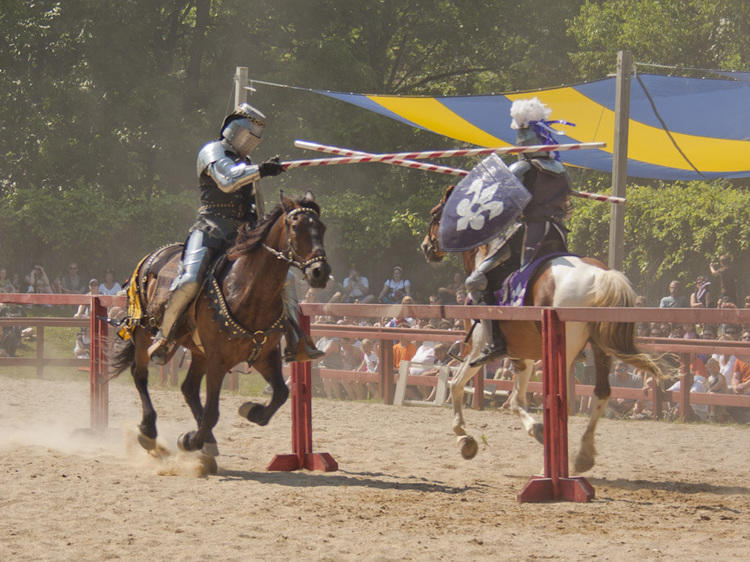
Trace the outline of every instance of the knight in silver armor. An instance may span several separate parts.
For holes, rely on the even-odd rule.
[[[197,294],[212,260],[231,245],[240,226],[246,222],[254,226],[258,219],[256,204],[255,182],[261,178],[278,175],[284,170],[277,156],[258,165],[251,162],[249,155],[260,142],[265,126],[265,116],[258,110],[244,102],[224,119],[220,131],[219,139],[209,142],[200,149],[197,158],[197,172],[201,203],[196,221],[190,229],[176,277],[170,288],[170,294],[160,327],[148,352],[154,362],[163,363],[168,355],[179,319]],[[295,356],[299,335],[287,336],[288,346]]]
[[[495,283],[491,284],[488,279],[490,272],[509,263],[513,244],[509,243],[516,234],[523,237],[520,247],[520,266],[526,265],[535,259],[552,251],[567,251],[567,230],[564,225],[564,219],[569,215],[571,187],[568,175],[556,152],[541,151],[519,154],[518,161],[510,165],[509,169],[523,184],[533,197],[524,208],[519,224],[512,228],[512,232],[503,232],[491,243],[488,255],[465,280],[466,288],[474,303],[481,304],[494,303],[493,292],[499,288],[508,271],[501,276],[493,275]],[[546,121],[552,110],[536,98],[514,101],[511,108],[511,128],[518,130],[517,145],[531,146],[557,143],[551,135],[556,133],[548,125],[554,122]],[[488,343],[479,357],[472,361],[471,366],[484,364],[506,354],[506,344],[497,321],[481,320],[488,336]],[[542,244],[548,251],[541,251]]]

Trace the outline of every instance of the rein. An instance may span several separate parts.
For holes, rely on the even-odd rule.
[[[319,215],[314,209],[305,207],[298,207],[285,214],[285,223],[287,239],[286,242],[287,251],[276,250],[263,242],[262,247],[276,257],[277,259],[285,262],[292,266],[297,268],[307,277],[306,270],[315,263],[322,262],[327,262],[327,257],[323,255],[314,256],[308,259],[304,260],[299,256],[296,249],[292,243],[290,229],[290,219],[296,215],[302,213],[314,215],[317,219]]]

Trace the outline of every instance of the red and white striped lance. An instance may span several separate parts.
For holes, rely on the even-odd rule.
[[[426,171],[434,172],[449,175],[460,176],[467,175],[464,170],[438,165],[392,158],[379,158],[378,155],[366,153],[358,153],[362,156],[356,156],[302,160],[297,160],[282,162],[284,169],[308,167],[375,162],[380,162]]]
[[[394,159],[427,159],[447,157],[486,155],[494,153],[499,154],[513,154],[539,152],[545,152],[579,150],[601,148],[607,145],[603,142],[592,142],[588,143],[579,143],[548,145],[516,146],[492,148],[451,149],[379,154],[369,154],[379,159],[373,161],[380,161]],[[295,140],[295,147],[344,156],[351,156],[354,151],[320,144],[308,141]]]
[[[383,154],[376,154],[298,140],[294,143],[296,147],[327,153],[340,155],[343,157],[335,158],[289,161],[282,163],[285,169],[298,167],[378,162],[401,166],[425,171],[429,171],[462,177],[468,175],[469,172],[465,170],[412,161],[395,156],[422,154],[427,154],[451,152],[456,153],[470,151],[475,155],[480,154],[490,154],[497,151],[497,149],[475,149]],[[572,191],[573,195],[578,197],[613,203],[625,203],[625,198],[578,191]],[[605,143],[584,143],[580,145],[539,145],[544,147],[553,146],[578,146],[582,148],[594,148],[594,146],[582,146],[587,145],[605,146]],[[515,149],[530,149],[538,147],[509,147]],[[451,157],[459,154],[450,154]]]

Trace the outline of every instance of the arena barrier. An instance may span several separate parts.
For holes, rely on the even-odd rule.
[[[586,501],[593,496],[593,489],[584,479],[568,478],[567,445],[567,410],[564,336],[565,322],[612,321],[613,317],[619,322],[665,322],[750,325],[750,309],[576,308],[504,307],[409,305],[324,304],[302,304],[302,325],[310,333],[309,315],[365,317],[374,318],[397,317],[456,319],[536,320],[541,322],[543,341],[543,406],[545,422],[545,475],[533,478],[519,495],[519,501],[565,500]],[[67,305],[89,304],[91,309],[88,323],[91,334],[90,360],[91,427],[98,432],[108,426],[108,368],[104,345],[108,333],[107,306],[124,306],[125,298],[99,295],[73,295],[0,293],[1,303]],[[292,454],[275,456],[268,470],[292,470],[303,468],[314,470],[337,470],[337,464],[328,453],[312,453],[311,364],[292,365]],[[317,335],[346,333],[348,337],[373,337],[388,341],[405,334],[435,341],[454,341],[462,336],[460,332],[443,330],[420,330],[400,328],[375,328],[326,324],[315,327],[312,332]],[[646,338],[641,343],[643,348],[655,352],[679,350],[683,365],[689,365],[689,354],[703,351],[736,354],[743,350],[750,352],[750,345],[740,342]],[[668,398],[679,401],[682,419],[690,420],[690,402],[750,408],[750,395],[690,394],[693,378],[689,368],[684,369],[680,392],[666,393]],[[381,372],[376,376],[384,402],[392,403],[393,393],[392,348],[381,344],[380,358]],[[13,318],[0,319],[0,325],[62,325],[85,326],[87,321],[67,318]],[[39,369],[53,361],[43,358],[43,344],[35,358],[0,358],[0,364],[34,364]],[[641,389],[614,389],[613,396],[648,398],[648,392]],[[475,377],[475,392],[480,408],[484,391],[484,376]],[[490,381],[492,385],[512,387],[511,381]],[[342,379],[351,375],[347,372],[333,372],[330,376]],[[371,374],[355,373],[355,377],[367,376],[366,380],[375,382]],[[654,387],[655,408],[661,397]],[[56,360],[75,366],[74,360]],[[530,383],[529,391],[539,390]]]
[[[33,326],[37,327],[37,346],[35,358],[0,358],[0,365],[36,365],[38,377],[42,377],[45,366],[88,366],[90,385],[90,426],[93,431],[103,431],[108,426],[108,365],[105,349],[108,331],[108,325],[106,321],[108,306],[125,306],[125,298],[104,295],[0,293],[0,303],[28,305],[90,305],[90,319],[81,319],[54,317],[40,318],[17,317],[0,319],[0,326],[4,325]],[[50,359],[44,357],[44,326],[55,326],[90,327],[90,342],[89,359]]]

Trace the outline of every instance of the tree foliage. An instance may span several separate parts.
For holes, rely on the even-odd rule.
[[[23,273],[37,260],[57,272],[71,259],[87,264],[93,272],[112,265],[124,276],[140,255],[156,246],[183,238],[197,204],[195,157],[200,146],[218,135],[221,118],[232,108],[234,67],[248,66],[251,77],[286,84],[347,91],[418,95],[460,95],[539,88],[602,75],[614,66],[616,50],[630,48],[637,59],[687,66],[746,68],[750,46],[748,3],[741,0],[688,0],[672,3],[649,0],[587,1],[435,0],[347,2],[332,0],[127,0],[115,3],[92,0],[5,0],[0,7],[0,143],[5,165],[0,176],[0,263]],[[310,187],[320,198],[329,227],[328,248],[337,271],[354,262],[377,284],[396,262],[403,264],[416,284],[430,289],[440,280],[422,263],[418,248],[430,210],[450,182],[447,178],[376,164],[294,171],[260,183],[269,206],[277,199],[277,189],[294,194]],[[264,143],[255,151],[258,161],[273,155],[301,157],[291,146],[295,137],[376,151],[387,151],[456,144],[324,97],[297,90],[259,87],[250,100],[269,116]],[[581,233],[606,228],[605,207],[580,205],[572,237],[582,241]],[[652,262],[655,255],[631,253],[629,260],[651,274],[664,275],[678,267]],[[580,181],[594,181],[596,174],[574,174]],[[652,216],[661,225],[675,215]]]

